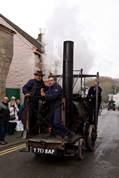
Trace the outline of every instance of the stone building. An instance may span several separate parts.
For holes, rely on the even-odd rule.
[[[4,26],[0,24],[0,96],[6,95],[5,94],[6,81],[10,65],[12,60],[13,54],[13,36],[15,33],[15,32]]]
[[[8,19],[1,14],[0,15],[0,97],[2,97],[5,93],[6,92],[8,96],[13,95],[17,96],[19,98],[21,93],[21,89],[24,84],[28,80],[33,77],[33,74],[36,69],[42,69],[42,55],[44,51],[44,48],[41,42],[35,39],[28,34]]]

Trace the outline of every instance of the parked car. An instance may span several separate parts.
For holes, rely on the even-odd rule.
[[[116,108],[115,101],[111,100],[108,102],[108,110],[114,110],[114,112]]]

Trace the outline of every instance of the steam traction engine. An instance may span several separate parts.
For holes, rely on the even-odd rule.
[[[83,70],[81,69],[78,74],[74,74],[73,71],[73,45],[74,45],[72,41],[65,41],[64,43],[63,56],[63,76],[58,76],[56,77],[61,77],[62,81],[63,89],[63,95],[61,108],[62,110],[62,121],[66,126],[67,127],[75,133],[71,140],[69,141],[64,139],[60,137],[52,136],[46,133],[40,133],[37,135],[33,137],[27,137],[26,142],[28,151],[31,152],[35,153],[37,155],[49,155],[47,154],[54,155],[75,156],[79,159],[84,159],[86,150],[93,151],[95,146],[95,143],[97,135],[98,111],[97,108],[98,98],[97,94],[96,95],[96,101],[95,106],[96,104],[95,113],[95,119],[90,120],[91,115],[90,111],[91,111],[89,106],[90,104],[87,97],[85,92],[82,92],[82,88],[85,89],[82,86],[83,82],[87,77],[91,77],[97,78],[97,81],[99,81],[99,76],[98,72],[96,75],[91,75],[83,74]],[[75,93],[74,94],[73,89],[76,83],[76,81],[79,81],[80,79],[80,84],[81,92]],[[45,115],[43,115],[42,118],[45,122],[46,120]],[[98,86],[96,90],[96,93],[97,93],[98,93]],[[28,121],[27,124],[27,129],[29,129],[28,125]],[[39,122],[42,123],[43,125],[43,122]],[[39,126],[41,126],[40,123]]]

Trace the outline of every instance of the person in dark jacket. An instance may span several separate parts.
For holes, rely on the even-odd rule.
[[[34,74],[34,79],[29,80],[23,87],[22,89],[24,96],[25,94],[25,100],[23,101],[26,101],[26,98],[29,98],[29,103],[30,101],[29,108],[29,114],[30,112],[29,119],[29,129],[31,133],[31,134],[36,135],[38,133],[37,120],[38,103],[39,99],[40,93],[41,88],[45,88],[45,86],[43,80],[43,76],[44,76],[42,71],[36,71]],[[25,103],[24,105],[26,105]]]
[[[9,122],[10,116],[8,106],[8,101],[9,101],[8,97],[5,96],[2,101],[1,103],[0,101],[0,144],[3,145],[7,144],[6,140],[5,142],[5,137],[7,132],[8,120]]]
[[[25,96],[29,96],[29,95],[34,97],[35,95],[36,97],[40,95],[40,89],[45,87],[43,80],[43,76],[44,76],[42,71],[36,71],[34,74],[34,79],[30,79],[23,87],[22,89],[23,93]]]
[[[55,129],[56,133],[62,137],[64,137],[68,135],[69,136],[71,136],[72,133],[71,132],[67,127],[65,127],[61,121],[61,103],[62,93],[62,89],[60,85],[56,82],[55,77],[51,76],[53,77],[49,77],[49,85],[47,90],[45,93],[42,89],[41,92],[41,96],[44,97],[45,97],[46,101],[48,101],[50,105],[51,113],[51,119],[50,121],[53,128]]]
[[[89,99],[90,107],[90,120],[92,123],[95,119],[96,115],[96,101],[97,103],[97,115],[98,115],[102,99],[102,94],[101,96],[102,92],[102,88],[98,85],[97,81],[93,81],[92,85],[89,89],[88,91],[88,95],[87,95]],[[97,96],[97,102],[96,99],[96,94]]]

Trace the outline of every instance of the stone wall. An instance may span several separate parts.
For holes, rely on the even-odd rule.
[[[13,38],[14,32],[8,28],[7,28],[4,26],[0,24],[0,98],[4,96],[5,94],[6,79],[8,74],[9,68],[12,60],[13,54]]]

